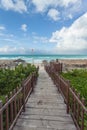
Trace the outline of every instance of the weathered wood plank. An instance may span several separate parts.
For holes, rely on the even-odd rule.
[[[31,120],[41,120],[54,121],[67,122],[72,123],[72,121],[71,117],[67,116],[53,116],[55,115],[50,116],[38,115],[28,115],[22,114],[20,117],[20,119]]]
[[[39,76],[38,81],[33,93],[32,94],[28,100],[27,104],[26,105],[26,111],[21,113],[21,114],[16,124],[16,125],[13,130],[76,130],[76,128],[72,119],[70,115],[66,113],[66,104],[64,104],[64,102],[63,98],[60,93],[59,93],[57,89],[43,68],[40,68]]]
[[[38,104],[38,102],[42,102],[42,104],[53,104],[51,103],[56,104],[60,104],[58,103],[63,104],[64,104],[64,101],[61,99],[47,99],[47,101],[44,97],[42,98],[35,98],[37,99],[32,98],[32,100],[28,100],[28,103],[31,103],[29,102]],[[43,100],[43,98],[44,98],[44,99]]]
[[[55,121],[51,121],[47,120],[49,121],[45,120],[31,120],[19,119],[17,123],[17,125],[21,126],[32,127],[30,126],[34,127],[39,128],[37,127],[42,128],[48,128],[59,129],[63,129],[72,130],[72,129],[76,130],[75,125],[74,124],[70,122],[65,122]]]
[[[23,126],[16,126],[14,129],[14,130],[68,130],[64,128],[64,129],[63,128],[59,129],[60,128],[55,129],[51,128],[42,128],[33,126],[29,127]],[[69,129],[72,130],[77,130],[75,128],[71,128],[73,129]]]
[[[33,103],[31,104],[27,103],[26,106],[26,107],[31,108],[44,108],[42,109],[46,108],[44,109],[49,108],[56,109],[60,108],[58,109],[66,109],[66,105],[64,104],[58,104],[54,105],[48,104],[42,104],[40,103],[36,104],[38,103],[34,104]]]
[[[31,115],[35,114],[36,115],[41,115],[46,116],[44,115],[55,116],[70,116],[68,113],[67,115],[65,109],[60,110],[62,109],[45,109],[41,108],[43,109],[39,108],[41,109],[33,108],[26,108],[26,109],[25,113],[21,113],[24,114],[29,115],[27,114]]]

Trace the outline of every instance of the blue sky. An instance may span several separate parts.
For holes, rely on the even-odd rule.
[[[31,54],[33,48],[35,54],[82,54],[86,54],[87,52],[87,0],[36,0],[0,0],[0,54]]]

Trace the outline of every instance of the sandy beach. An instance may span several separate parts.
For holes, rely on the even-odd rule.
[[[67,59],[65,60],[64,58],[63,60],[59,60],[59,63],[60,61],[63,65],[63,69],[64,71],[76,69],[84,69],[82,68],[87,69],[87,59],[74,59],[76,60],[72,59]]]
[[[60,60],[59,58],[58,62],[62,63],[63,67],[63,71],[71,70],[76,69],[87,69],[87,59],[62,59]],[[55,63],[55,60],[54,61]]]
[[[13,63],[13,60],[1,59],[0,60],[0,65],[3,64],[8,64]]]
[[[62,60],[57,60],[60,62],[64,64],[75,65],[76,64],[81,65],[85,65],[83,64],[87,65],[87,59],[60,59]],[[4,59],[0,59],[0,64],[6,64],[13,63],[14,60],[9,59],[11,60]],[[43,64],[41,63],[33,63],[36,64]]]
[[[58,61],[64,64],[75,65],[75,64],[80,65],[87,65],[87,59],[63,59]]]
[[[62,59],[57,61],[61,62],[63,65],[63,70],[69,70],[79,68],[87,68],[87,59]],[[4,60],[6,59],[1,59],[0,62],[0,66],[7,65],[15,65],[14,60],[6,60],[8,59]],[[35,66],[39,66],[39,67],[44,65],[42,64],[44,63],[34,63]]]

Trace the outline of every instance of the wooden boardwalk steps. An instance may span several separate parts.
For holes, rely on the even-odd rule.
[[[76,128],[70,115],[66,114],[66,104],[65,106],[64,101],[61,95],[57,90],[56,86],[54,85],[52,81],[48,75],[45,71],[44,68],[41,67],[39,71],[39,76],[37,84],[34,90],[34,93],[32,93],[26,105],[26,111],[21,114],[13,130],[76,130]]]

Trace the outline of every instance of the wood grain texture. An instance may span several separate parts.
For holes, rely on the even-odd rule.
[[[47,73],[45,72],[44,68],[41,67],[39,71],[39,76],[37,84],[35,88],[34,87],[34,92],[33,92],[28,100],[28,101],[25,107],[25,112],[22,112],[13,130],[76,130],[76,128],[72,119],[70,115],[66,113],[66,106],[62,97],[55,86],[52,81],[49,77]]]

